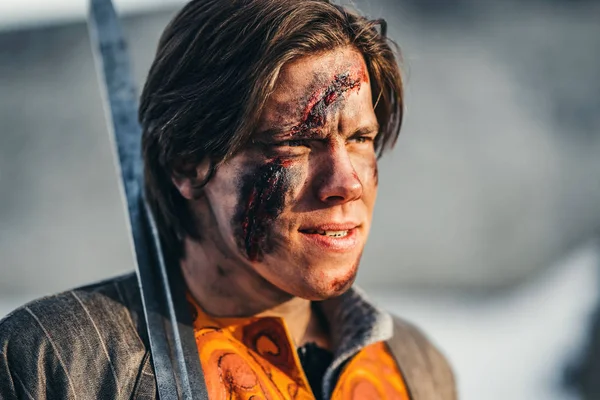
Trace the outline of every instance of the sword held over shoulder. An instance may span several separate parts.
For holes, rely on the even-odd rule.
[[[127,205],[126,211],[129,221],[129,230],[144,311],[159,399],[166,400],[182,398],[208,400],[206,388],[191,324],[191,318],[185,297],[185,285],[177,268],[168,269],[154,218],[145,200],[142,182],[141,143],[142,131],[137,119],[138,102],[127,50],[127,45],[118,18],[111,0],[91,0],[88,26],[104,97],[113,144],[116,150],[116,164],[121,180],[120,188]]]

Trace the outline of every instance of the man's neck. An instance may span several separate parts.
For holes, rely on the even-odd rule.
[[[307,342],[315,342],[322,347],[330,348],[326,330],[318,316],[312,309],[310,301],[294,296],[282,291],[267,281],[251,268],[241,262],[223,258],[214,247],[204,245],[186,238],[185,243],[185,258],[180,261],[183,275],[190,293],[206,313],[215,317],[232,317],[269,316],[283,318],[296,345],[300,346]]]

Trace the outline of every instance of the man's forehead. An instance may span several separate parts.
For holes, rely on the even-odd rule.
[[[259,124],[255,132],[256,137],[306,137],[327,136],[327,131],[333,130],[331,123],[344,127],[345,134],[360,127],[376,125],[377,121],[373,111],[368,73],[362,54],[352,47],[346,47],[301,58],[286,65],[281,71],[275,90],[269,98],[262,113]]]
[[[365,63],[362,54],[352,47],[344,47],[333,50],[299,58],[284,65],[279,74],[275,88],[271,96],[272,100],[277,103],[300,100],[332,82],[336,75],[347,73],[368,81],[368,76]]]
[[[265,138],[272,137],[317,138],[326,136],[339,128],[345,136],[356,130],[377,131],[377,120],[373,111],[369,80],[364,61],[361,54],[351,49],[326,54],[299,61],[286,70],[282,76],[282,80],[267,103],[262,115],[257,135]],[[295,77],[299,77],[297,81],[289,81]]]
[[[360,90],[362,85],[367,90],[369,78],[362,54],[352,47],[343,47],[338,49],[300,58],[285,65],[281,71],[274,91],[270,96],[262,113],[259,130],[264,130],[273,128],[282,129],[289,129],[298,124],[307,117],[307,114],[321,106],[328,106],[326,101],[322,101],[325,95],[336,96],[338,100],[343,101],[349,88],[355,92]],[[332,110],[322,110],[325,114]]]

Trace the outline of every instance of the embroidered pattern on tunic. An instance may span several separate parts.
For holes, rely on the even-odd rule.
[[[409,396],[402,377],[392,356],[383,342],[378,342],[364,348],[351,360],[343,371],[336,385],[331,398],[333,400],[372,400],[387,399],[410,400]]]
[[[277,317],[245,318],[216,318],[208,316],[188,295],[194,321],[194,332],[210,400],[233,399],[245,400],[276,399],[314,400],[314,396],[305,375],[291,337],[283,320]],[[331,396],[331,400],[410,400],[401,375],[384,342],[378,342],[364,348],[350,360],[343,370]]]

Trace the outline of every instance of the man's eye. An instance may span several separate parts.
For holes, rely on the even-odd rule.
[[[373,141],[373,138],[368,136],[361,136],[357,137],[349,139],[350,142],[357,143],[364,143],[368,142]]]

